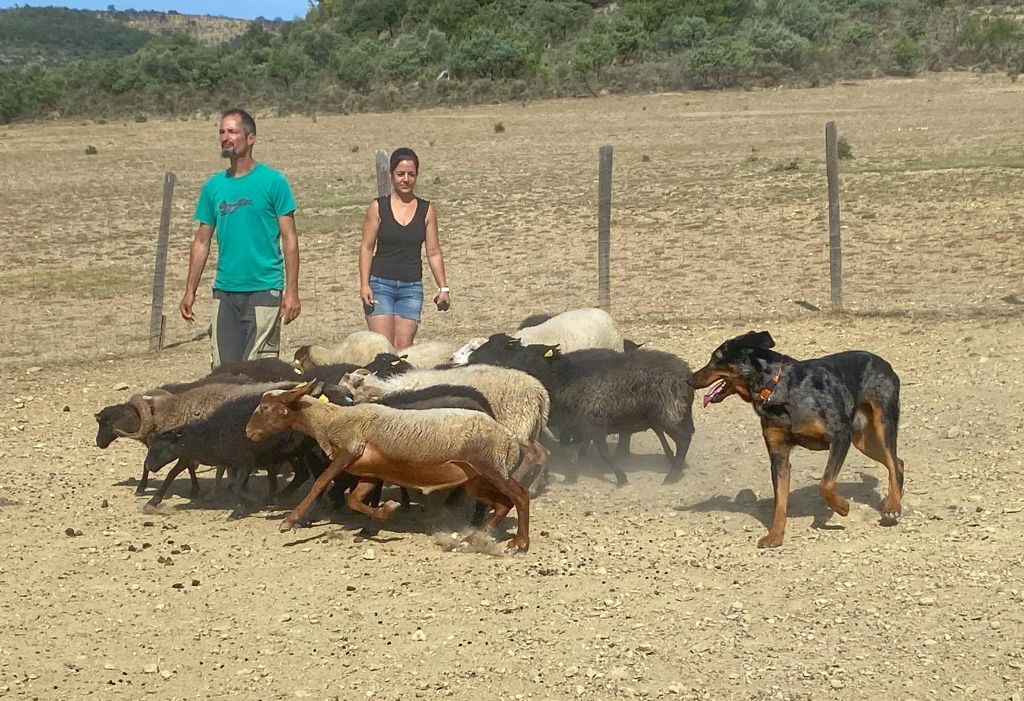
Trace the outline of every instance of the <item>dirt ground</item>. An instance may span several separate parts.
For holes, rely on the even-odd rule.
[[[0,528],[0,697],[18,699],[615,699],[1014,699],[1024,698],[1024,327],[1024,230],[1021,211],[1020,85],[1001,76],[947,75],[859,83],[810,90],[670,94],[373,115],[259,118],[258,157],[287,172],[299,202],[303,315],[285,331],[286,346],[336,339],[361,326],[356,261],[359,220],[374,191],[373,149],[411,144],[422,156],[421,193],[437,201],[455,308],[447,315],[428,311],[421,338],[463,338],[508,329],[527,313],[595,304],[597,147],[614,144],[612,311],[629,337],[702,365],[721,340],[750,329],[770,329],[782,351],[801,358],[861,347],[886,356],[903,380],[900,452],[908,467],[904,517],[894,528],[879,525],[885,469],[851,451],[839,489],[854,505],[848,518],[830,515],[816,490],[825,454],[796,451],[786,544],[773,552],[755,549],[772,511],[768,462],[753,411],[736,399],[695,412],[697,429],[682,482],[662,487],[665,465],[653,435],[636,436],[625,489],[594,467],[572,486],[557,483],[531,504],[532,550],[513,559],[444,550],[445,538],[467,527],[468,508],[446,513],[437,494],[399,513],[373,538],[360,534],[366,522],[342,510],[298,533],[277,533],[285,505],[226,523],[229,501],[202,471],[203,497],[190,501],[182,478],[161,515],[144,515],[134,490],[144,453],[126,440],[96,449],[94,412],[142,388],[201,376],[208,364],[208,269],[194,328],[177,319],[194,199],[203,178],[218,167],[215,119],[99,125],[61,122],[0,129],[0,227],[6,247],[0,278]],[[830,316],[823,127],[832,118],[854,152],[841,166],[845,315]],[[163,174],[177,173],[166,301],[168,349],[146,353],[153,258]]]

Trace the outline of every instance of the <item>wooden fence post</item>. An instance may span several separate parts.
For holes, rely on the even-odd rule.
[[[390,154],[386,150],[378,149],[375,154],[376,162],[376,170],[378,197],[383,197],[391,194],[391,189],[389,165]]]
[[[828,121],[825,128],[828,205],[830,278],[832,314],[838,314],[843,311],[842,288],[842,257],[840,227],[839,181],[837,133],[836,122]]]
[[[163,306],[166,266],[169,237],[171,209],[176,177],[173,172],[166,172],[164,177],[163,200],[158,235],[152,294],[149,340],[149,351],[161,350],[164,344],[165,320],[163,313]]]
[[[610,232],[611,210],[611,184],[613,148],[610,144],[600,147],[599,154],[598,230],[598,307],[610,313]]]

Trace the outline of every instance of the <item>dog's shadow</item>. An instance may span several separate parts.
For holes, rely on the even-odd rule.
[[[732,496],[718,495],[694,504],[675,506],[675,511],[698,513],[725,512],[752,515],[766,528],[770,528],[774,512],[774,496],[770,493],[766,498],[762,498],[752,503],[738,503]],[[789,517],[813,517],[811,528],[828,529],[843,529],[841,523],[828,523],[833,514],[824,501],[816,484],[790,491],[787,513]],[[839,494],[851,502],[863,504],[876,508],[883,498],[878,489],[880,482],[877,476],[866,472],[859,472],[860,482],[841,482],[836,486]]]

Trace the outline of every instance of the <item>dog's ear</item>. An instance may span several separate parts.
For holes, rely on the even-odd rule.
[[[743,336],[744,344],[752,348],[765,350],[773,348],[775,344],[774,340],[769,332],[765,331],[750,331]]]

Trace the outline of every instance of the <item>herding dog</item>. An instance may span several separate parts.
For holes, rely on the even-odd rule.
[[[761,421],[762,432],[770,457],[775,506],[771,528],[758,542],[759,548],[778,547],[783,543],[790,483],[790,453],[795,444],[811,450],[829,450],[828,459],[819,490],[831,510],[846,517],[850,504],[836,492],[837,478],[851,443],[861,452],[888,468],[889,491],[880,508],[884,519],[892,522],[900,516],[905,464],[897,455],[900,380],[888,362],[867,351],[851,351],[800,361],[771,350],[776,345],[769,332],[750,332],[724,342],[715,350],[708,364],[692,375],[694,389],[710,388],[702,404],[716,403],[735,393],[751,404]]]

